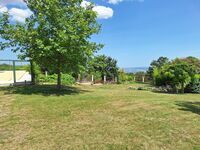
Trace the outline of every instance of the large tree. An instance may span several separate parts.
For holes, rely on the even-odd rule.
[[[88,6],[85,8],[81,6],[82,0],[24,0],[29,8],[33,13],[32,17],[27,18],[25,24],[14,24],[9,21],[8,14],[2,15],[0,21],[0,34],[1,38],[5,39],[5,42],[1,44],[2,49],[6,47],[12,47],[12,51],[21,51],[23,58],[28,58],[34,61],[38,64],[51,70],[57,73],[58,76],[57,85],[59,89],[61,86],[61,72],[70,72],[76,70],[81,66],[85,65],[90,56],[92,56],[94,52],[103,46],[90,41],[91,35],[98,33],[100,29],[100,27],[96,20],[97,14],[92,9],[92,5]]]

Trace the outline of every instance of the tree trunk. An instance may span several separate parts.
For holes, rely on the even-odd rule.
[[[184,94],[184,83],[181,83],[181,93]]]
[[[61,68],[60,61],[58,62],[57,75],[57,89],[59,89],[60,91],[61,87]]]
[[[57,74],[58,75],[57,80],[57,88],[60,89],[61,89],[61,74],[60,69]]]
[[[30,59],[30,64],[31,76],[31,80],[33,85],[37,84],[36,83],[36,79],[35,70],[35,65],[33,61],[31,60]]]

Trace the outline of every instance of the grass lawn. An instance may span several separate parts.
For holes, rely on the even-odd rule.
[[[200,149],[200,95],[190,94],[179,95],[171,94],[155,93],[148,91],[129,90],[128,86],[147,86],[145,85],[132,84],[134,85],[116,85],[94,86],[80,86],[70,87],[57,93],[53,87],[47,86],[30,87],[4,88],[0,88],[0,149],[137,149],[148,149],[153,150],[162,149],[183,150]]]

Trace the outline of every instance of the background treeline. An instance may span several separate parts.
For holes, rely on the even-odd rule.
[[[105,83],[105,76],[106,78],[106,83],[123,83],[138,82],[149,83],[154,86],[156,90],[161,92],[178,93],[200,93],[200,59],[194,57],[178,58],[170,60],[166,57],[161,57],[156,60],[152,61],[149,68],[146,72],[126,73],[123,69],[120,69],[117,65],[117,60],[107,56],[103,55],[97,55],[99,56],[94,56],[89,59],[87,63],[86,67],[82,67],[81,69],[72,71],[71,73],[63,71],[61,78],[62,83],[65,85],[71,85],[77,82],[91,82],[93,78],[93,83]],[[46,66],[40,66],[34,63],[34,70],[36,77],[38,83],[50,83],[55,84],[57,81],[57,76],[55,72]],[[18,65],[15,70],[26,70],[30,72],[30,65]],[[0,64],[0,70],[12,70],[12,65],[6,64]]]

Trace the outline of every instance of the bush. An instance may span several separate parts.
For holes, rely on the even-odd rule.
[[[200,75],[195,75],[192,80],[190,84],[187,88],[187,90],[186,88],[187,92],[194,93],[200,93]]]
[[[49,74],[46,78],[46,76],[42,74],[42,75],[39,76],[39,82],[46,83],[56,83],[57,81],[57,75],[56,74],[50,75]],[[62,84],[67,85],[71,85],[75,83],[75,79],[70,75],[68,74],[62,74],[61,79]]]
[[[67,74],[62,74],[62,79],[61,77],[62,84],[67,85],[71,85],[75,83],[75,80],[71,75]]]

